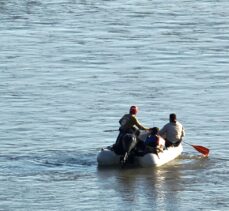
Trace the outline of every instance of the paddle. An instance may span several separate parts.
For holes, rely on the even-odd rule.
[[[206,157],[208,157],[209,153],[210,150],[208,148],[201,146],[197,145],[193,145],[183,141],[184,143],[191,146],[197,150],[197,151],[201,153]]]

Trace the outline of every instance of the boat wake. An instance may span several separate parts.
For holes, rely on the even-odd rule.
[[[94,153],[85,153],[77,151],[52,150],[50,151],[45,151],[39,152],[23,155],[1,155],[0,159],[4,165],[2,163],[0,176],[23,178],[26,177],[34,177],[38,180],[52,181],[55,180],[74,180],[82,178],[80,177],[90,176],[91,172],[95,171],[96,162]]]
[[[208,157],[204,157],[201,155],[195,155],[187,153],[182,153],[179,157],[178,159],[183,160],[204,160],[208,159]]]

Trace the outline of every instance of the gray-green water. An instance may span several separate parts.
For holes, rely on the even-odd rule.
[[[0,0],[0,107],[1,111],[0,124],[0,210],[8,211],[23,210],[179,210],[229,210],[228,169],[229,101],[229,2],[225,0],[185,1],[159,1],[155,0],[131,1],[51,0],[47,1],[35,0]],[[161,168],[99,169],[96,162],[96,156],[100,148],[111,144],[116,140],[117,132],[107,133],[102,131],[118,128],[118,120],[134,103],[140,107],[139,120],[146,126],[162,127],[168,120],[168,115],[174,111],[186,129],[186,142],[200,145],[210,148],[211,152],[209,159],[202,159],[199,153],[189,146],[184,145],[184,152],[180,158]]]

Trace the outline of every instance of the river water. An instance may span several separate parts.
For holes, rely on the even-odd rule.
[[[162,1],[156,0],[98,1],[86,0],[0,0],[0,108],[1,112],[0,125],[0,211],[49,210],[176,210],[229,210],[228,172],[229,158],[227,145],[229,133],[229,12],[229,0],[210,0],[196,1],[186,0]],[[118,120],[134,104],[140,107],[138,118],[147,127],[157,126],[161,128],[167,122],[170,113],[175,112],[186,129],[185,141],[192,144],[205,146],[211,150],[209,158],[203,158],[192,146],[184,145],[184,151],[179,158],[160,168],[110,168],[102,169],[97,167],[96,157],[101,147],[113,144],[118,132],[104,132],[104,130],[118,129]]]

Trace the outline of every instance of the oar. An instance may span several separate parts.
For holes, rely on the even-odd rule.
[[[197,150],[197,151],[201,153],[206,157],[208,157],[209,153],[210,150],[208,148],[198,145],[193,145],[183,141],[184,143],[191,146]]]

